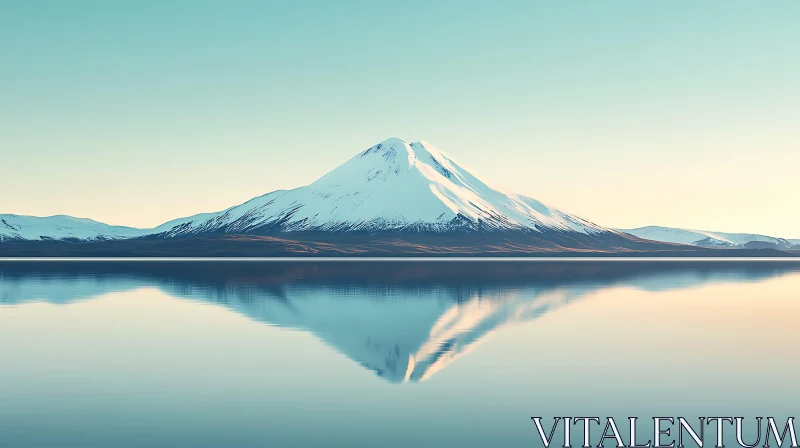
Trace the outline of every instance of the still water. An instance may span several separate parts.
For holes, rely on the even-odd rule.
[[[577,416],[617,416],[623,423],[628,416],[772,416],[784,418],[800,414],[800,389],[797,379],[800,349],[800,263],[784,262],[341,262],[319,263],[238,262],[0,263],[0,447],[246,447],[337,446],[346,447],[543,446],[530,417]]]

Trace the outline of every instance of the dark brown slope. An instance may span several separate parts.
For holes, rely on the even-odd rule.
[[[771,256],[792,256],[788,253],[775,250],[718,250],[649,241],[626,235],[610,234],[599,237],[576,234],[548,234],[542,237],[530,234],[418,234],[412,233],[358,234],[306,233],[296,232],[271,235],[228,235],[216,237],[203,237],[164,239],[139,239],[83,243],[74,243],[58,241],[16,242],[0,243],[0,256],[5,257],[268,257],[291,256],[301,257],[404,256],[510,256],[700,256],[704,257]]]

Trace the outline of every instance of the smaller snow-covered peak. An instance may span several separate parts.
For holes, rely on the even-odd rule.
[[[85,218],[77,218],[65,215],[58,215],[43,217],[8,214],[0,214],[0,241],[29,240],[100,240],[129,238],[146,234],[146,230],[120,226],[109,225]]]
[[[774,247],[780,249],[793,247],[791,241],[781,238],[758,234],[720,232],[658,226],[648,226],[632,229],[617,229],[621,231],[645,239],[656,241],[708,247]]]

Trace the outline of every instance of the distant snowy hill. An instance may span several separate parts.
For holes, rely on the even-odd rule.
[[[78,218],[62,215],[46,217],[37,217],[8,214],[0,214],[0,242],[19,240],[45,240],[49,239],[64,240],[99,241],[113,239],[129,238],[149,233],[148,231],[127,227],[109,225],[88,219]]]
[[[787,249],[800,242],[800,240],[791,240],[756,234],[728,233],[653,226],[631,229],[617,229],[621,231],[645,239],[656,241],[691,245],[707,247],[732,248],[768,248]]]

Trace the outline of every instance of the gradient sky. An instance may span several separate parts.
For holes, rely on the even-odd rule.
[[[470,1],[44,1],[0,0],[0,212],[37,215],[68,214],[118,224],[149,227],[175,217],[223,209],[269,191],[305,185],[373,144],[392,136],[431,142],[488,181],[612,227],[662,225],[800,238],[800,2],[793,0],[766,2],[740,1],[600,2]]]

